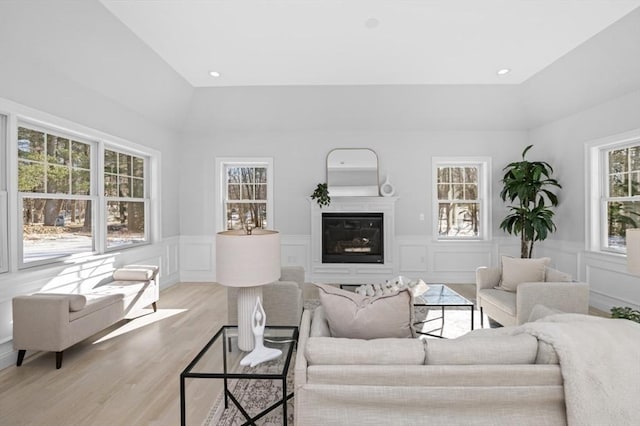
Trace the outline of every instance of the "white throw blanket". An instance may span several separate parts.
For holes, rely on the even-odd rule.
[[[620,319],[607,319],[577,314],[560,314],[549,316],[535,322],[524,324],[518,331],[528,333],[553,346],[559,358],[563,377],[568,424],[572,426],[633,425],[640,425],[640,324]]]

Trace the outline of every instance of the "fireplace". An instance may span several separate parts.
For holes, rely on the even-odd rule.
[[[367,263],[384,264],[384,244],[383,213],[356,213],[322,213],[322,263]]]

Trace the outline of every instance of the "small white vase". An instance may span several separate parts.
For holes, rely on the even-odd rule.
[[[380,189],[380,194],[385,197],[389,197],[394,195],[395,191],[395,190],[394,186],[390,183],[388,174],[384,182],[384,183],[381,184]]]

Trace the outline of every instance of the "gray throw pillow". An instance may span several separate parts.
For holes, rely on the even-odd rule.
[[[323,284],[314,284],[318,287],[321,302],[331,333],[331,337],[353,338],[360,339],[391,338],[395,337],[404,338],[414,337],[412,325],[413,301],[411,294],[407,289],[392,294],[372,297],[360,295],[349,291],[343,290],[335,286]]]
[[[550,258],[528,259],[514,258],[506,256],[502,256],[502,268],[501,281],[498,288],[507,291],[516,292],[518,284],[525,282],[541,282],[545,281],[545,271],[551,260]]]

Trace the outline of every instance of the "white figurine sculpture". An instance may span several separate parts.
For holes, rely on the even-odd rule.
[[[278,358],[282,353],[282,351],[277,349],[264,347],[263,339],[266,321],[266,316],[259,297],[258,297],[252,313],[252,328],[255,340],[255,346],[253,350],[241,360],[240,365],[253,367],[263,362]]]

